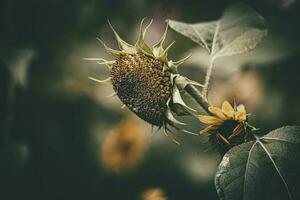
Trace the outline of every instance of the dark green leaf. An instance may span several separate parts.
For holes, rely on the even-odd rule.
[[[242,144],[233,148],[226,153],[221,162],[218,168],[215,179],[215,183],[218,194],[221,199],[239,200],[244,199],[300,199],[300,192],[297,188],[300,184],[300,127],[294,126],[287,126],[273,131],[261,138],[254,141]]]

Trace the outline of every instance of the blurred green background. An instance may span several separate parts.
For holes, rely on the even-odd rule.
[[[139,22],[144,17],[153,18],[154,22],[145,38],[151,44],[158,40],[164,29],[166,19],[173,19],[191,23],[218,19],[224,9],[235,1],[209,0],[172,1],[144,0],[73,0],[68,1],[50,0],[0,0],[0,176],[0,199],[126,199],[140,199],[144,191],[153,188],[159,188],[167,198],[172,200],[195,199],[218,199],[214,186],[214,174],[220,158],[205,137],[198,137],[177,133],[182,145],[178,147],[160,131],[156,133],[150,126],[136,117],[126,109],[120,110],[121,104],[118,98],[106,98],[112,91],[112,86],[103,86],[91,81],[86,77],[106,78],[109,74],[107,69],[92,62],[83,60],[84,57],[94,57],[111,58],[95,38],[99,35],[109,46],[118,47],[107,22],[108,18],[123,38],[131,43],[135,43]],[[244,1],[259,12],[267,21],[269,34],[257,50],[245,55],[233,57],[218,63],[213,72],[213,81],[209,98],[213,104],[218,105],[226,99],[243,103],[251,114],[250,122],[260,129],[261,135],[281,126],[300,124],[299,55],[299,43],[297,39],[300,34],[299,2],[295,0],[271,0],[251,1]],[[170,30],[166,42],[177,40],[169,56],[176,61],[191,51],[194,55],[181,69],[182,73],[195,80],[203,82],[207,58],[196,44]],[[190,123],[190,130],[198,132],[202,126],[193,118],[182,119]]]

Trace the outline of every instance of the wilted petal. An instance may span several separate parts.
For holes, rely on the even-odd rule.
[[[167,62],[167,54],[170,48],[175,42],[174,40],[170,45],[165,48],[167,49],[165,49],[160,53],[158,58],[163,61],[166,62]]]
[[[166,117],[169,121],[169,123],[172,123],[182,125],[186,125],[186,124],[177,120],[173,115],[169,107],[166,112]]]
[[[203,123],[211,125],[219,125],[223,123],[223,120],[222,120],[218,118],[213,116],[199,115],[198,114],[198,119]]]
[[[242,123],[239,124],[239,125],[235,127],[232,134],[230,135],[228,139],[230,139],[240,134],[243,130],[243,128],[244,128]]]
[[[193,109],[186,105],[181,96],[179,89],[178,89],[176,84],[173,85],[172,99],[174,104],[178,104],[184,107],[184,108],[194,112],[195,112],[197,111]]]
[[[244,112],[246,115],[246,110],[244,105],[242,104],[238,106],[237,109],[238,112]]]
[[[228,145],[230,145],[230,142],[224,137],[219,133],[217,133],[216,138],[219,143],[223,143],[222,142]]]
[[[113,32],[118,43],[120,49],[123,50],[124,50],[129,53],[136,53],[135,47],[129,44],[123,40],[115,30],[109,21],[108,22],[108,23]]]
[[[135,46],[140,50],[147,55],[152,56],[153,54],[151,49],[145,42],[145,40],[144,40],[147,29],[149,28],[152,23],[152,19],[150,22],[145,28],[143,31],[143,25],[145,18],[143,19],[142,20],[140,24],[140,29],[138,39]]]
[[[235,115],[235,120],[237,120],[241,122],[246,121],[246,113],[242,112],[236,112]]]
[[[239,105],[237,108],[237,112],[235,114],[235,119],[239,121],[245,121],[247,116],[246,115],[246,111],[244,105]]]
[[[121,51],[115,50],[107,46],[100,38],[95,38],[103,45],[107,52],[109,52],[112,56],[117,57],[123,54],[123,52]]]
[[[107,84],[111,84],[112,82],[111,77],[108,77],[108,78],[104,80],[100,80],[92,77],[88,77],[89,79],[94,81],[97,82]]]
[[[220,108],[212,106],[211,105],[208,109],[212,114],[219,118],[223,120],[226,120],[227,118],[224,114],[222,110]]]
[[[156,58],[158,58],[160,54],[164,51],[163,46],[162,46],[165,40],[167,33],[168,29],[168,25],[167,25],[163,34],[161,38],[158,43],[153,46],[153,53]]]
[[[223,113],[229,117],[230,118],[234,118],[234,111],[235,113],[234,109],[228,101],[224,101],[222,105],[222,109]]]
[[[188,55],[180,60],[179,60],[175,62],[173,62],[173,64],[176,68],[180,65],[184,63],[185,61],[191,57],[191,54]]]
[[[200,134],[204,134],[209,132],[213,130],[215,130],[216,127],[214,125],[210,125],[208,126],[202,130],[201,129]]]

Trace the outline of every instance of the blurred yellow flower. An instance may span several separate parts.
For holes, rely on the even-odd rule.
[[[233,107],[228,101],[224,101],[221,108],[211,106],[208,108],[212,116],[203,115],[199,115],[198,118],[202,123],[209,125],[204,129],[200,131],[201,134],[205,133],[212,132],[212,131],[216,133],[216,138],[217,142],[223,144],[230,145],[233,139],[244,134],[245,129],[247,120],[247,114],[244,105],[241,105]]]
[[[122,172],[131,168],[135,167],[143,157],[145,152],[146,146],[146,139],[145,135],[142,130],[137,124],[136,120],[127,120],[122,122],[108,132],[103,141],[101,149],[101,159],[104,166],[105,167],[110,170],[117,173]]]
[[[162,190],[158,188],[151,188],[153,189],[149,189],[143,192],[141,196],[141,200],[167,200],[167,198]]]

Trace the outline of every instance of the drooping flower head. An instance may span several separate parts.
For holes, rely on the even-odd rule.
[[[115,50],[108,47],[98,38],[105,48],[116,60],[108,61],[101,58],[88,58],[88,60],[96,60],[99,64],[103,64],[107,65],[111,73],[110,77],[105,80],[100,80],[90,77],[90,79],[103,83],[111,83],[116,94],[124,104],[127,107],[138,116],[149,123],[156,126],[163,127],[165,134],[171,133],[171,137],[175,139],[170,127],[187,132],[176,125],[183,125],[185,124],[176,120],[173,114],[194,112],[195,110],[187,106],[182,99],[180,91],[184,89],[187,84],[191,84],[201,86],[200,84],[178,74],[178,66],[182,64],[189,56],[176,62],[172,61],[167,58],[169,48],[175,43],[173,42],[165,48],[162,47],[165,40],[168,28],[167,26],[159,42],[152,47],[148,46],[144,40],[146,31],[152,23],[152,21],[143,29],[144,18],[140,26],[139,36],[135,45],[129,44],[122,39],[114,29],[110,23],[109,24],[114,34],[119,46],[120,50]]]
[[[246,135],[245,131],[248,125],[247,122],[247,114],[244,105],[235,106],[233,107],[228,101],[224,101],[221,108],[210,106],[208,109],[212,115],[199,115],[198,117],[201,122],[208,125],[206,128],[200,131],[201,134],[207,133],[211,133],[211,139],[215,140],[218,144],[223,145],[228,147],[234,145],[241,143],[245,139]]]

